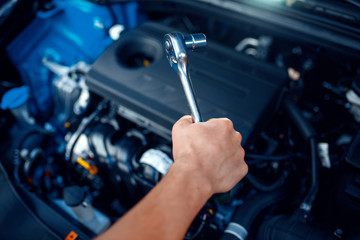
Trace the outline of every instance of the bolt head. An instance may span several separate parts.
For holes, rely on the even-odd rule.
[[[170,40],[166,40],[165,43],[165,47],[166,51],[170,51],[171,49],[171,44]]]

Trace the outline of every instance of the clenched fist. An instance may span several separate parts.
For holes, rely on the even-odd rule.
[[[241,145],[242,137],[240,133],[234,130],[232,121],[226,118],[211,119],[206,122],[194,123],[191,116],[184,116],[175,123],[172,131],[174,164],[183,171],[187,173],[192,173],[195,181],[200,181],[203,187],[207,187],[210,194],[226,192],[232,189],[248,172],[248,167],[244,160],[245,152]]]

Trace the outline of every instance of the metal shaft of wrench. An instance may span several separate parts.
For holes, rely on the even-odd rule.
[[[172,32],[174,33],[169,33],[164,36],[164,45],[166,56],[170,64],[173,69],[178,75],[181,81],[187,100],[194,122],[197,123],[202,121],[200,113],[193,89],[189,71],[189,60],[187,52],[187,49],[193,49],[206,46],[206,36],[201,33],[197,34],[193,34],[185,36],[181,33],[177,32]]]

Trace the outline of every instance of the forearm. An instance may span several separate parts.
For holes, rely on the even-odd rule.
[[[119,221],[114,224],[111,228],[97,239],[178,239],[182,239],[195,216],[213,193],[210,184],[203,180],[202,177],[195,172],[196,170],[187,169],[180,161],[174,163],[165,177],[154,189]]]

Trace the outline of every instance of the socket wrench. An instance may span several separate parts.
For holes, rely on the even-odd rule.
[[[189,60],[188,56],[187,49],[194,49],[199,48],[206,47],[206,36],[201,33],[196,34],[192,34],[185,36],[179,32],[174,32],[165,34],[163,42],[166,56],[172,69],[177,73],[181,81],[194,122],[197,123],[202,121],[197,102],[195,96],[190,76],[189,69]]]
[[[176,32],[165,34],[163,42],[165,50],[166,56],[172,69],[177,73],[181,81],[187,100],[188,104],[190,108],[194,123],[197,123],[202,121],[198,106],[193,89],[189,71],[189,61],[187,51],[187,49],[194,49],[199,48],[206,47],[206,38],[205,34],[200,33],[196,34],[192,34],[185,36],[182,33]],[[220,202],[226,202],[230,197],[230,191],[225,193],[220,194],[216,194],[212,197]]]

